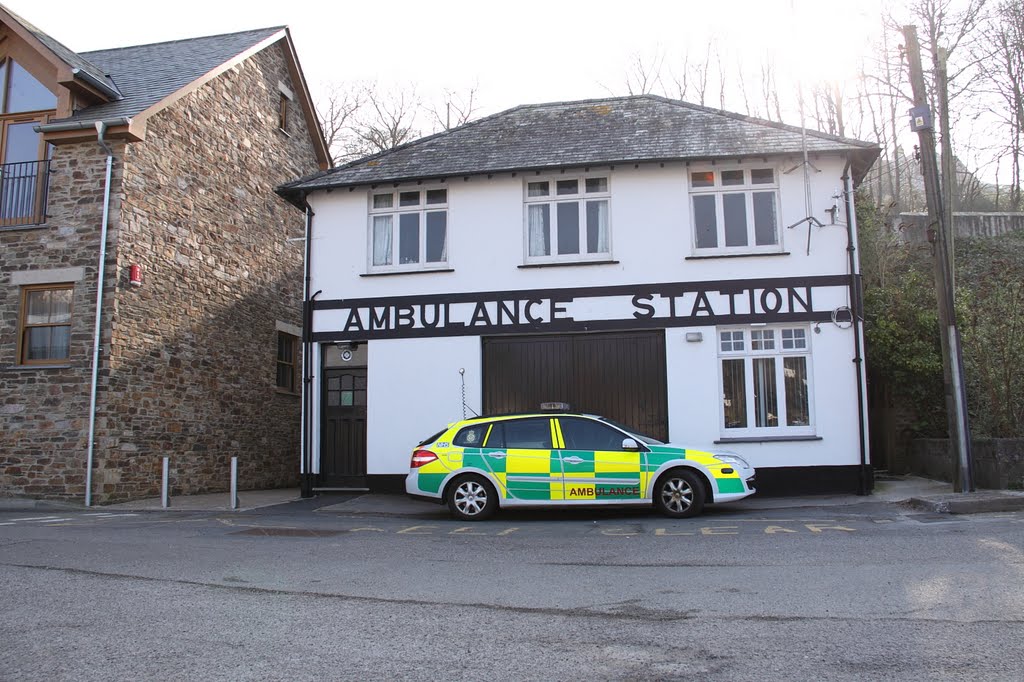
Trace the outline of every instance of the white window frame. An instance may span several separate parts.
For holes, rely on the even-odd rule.
[[[371,273],[446,270],[450,268],[449,264],[451,255],[450,246],[451,225],[450,220],[450,187],[443,185],[413,187],[371,190],[367,195],[368,209],[367,234],[367,272]],[[418,261],[405,264],[398,262],[400,255],[400,216],[414,213],[418,214],[420,230],[418,249]],[[445,237],[444,258],[438,261],[426,262],[427,238],[427,213],[445,212]],[[374,264],[374,229],[375,217],[392,215],[391,236],[391,254],[389,263],[380,265]],[[401,194],[417,192],[419,196],[417,205],[399,206]],[[446,192],[444,203],[427,204],[428,192],[442,190]],[[392,198],[391,207],[374,208],[375,197],[391,194]]]
[[[529,264],[560,263],[572,263],[592,261],[604,261],[612,259],[611,173],[565,174],[546,176],[525,177],[523,185],[523,206],[524,263]],[[578,207],[578,234],[580,253],[557,254],[558,234],[557,204],[576,203]],[[604,200],[607,204],[607,250],[594,253],[587,253],[587,201]],[[549,204],[550,240],[552,255],[530,256],[530,237],[529,216],[530,206]],[[574,181],[578,182],[577,193],[557,195],[557,182]],[[529,188],[530,184],[544,182],[549,183],[549,194],[544,196],[529,196]],[[606,183],[606,191],[586,192],[586,180],[604,179]]]
[[[808,324],[782,324],[777,325],[725,326],[716,328],[715,339],[717,351],[718,379],[717,388],[720,432],[723,438],[750,438],[799,437],[816,435],[816,423],[813,371],[812,334]],[[753,361],[758,358],[777,358],[774,370],[778,412],[778,426],[756,426],[756,407],[754,397],[754,378]],[[787,425],[787,413],[784,362],[786,357],[805,357],[808,421],[807,425]],[[725,417],[724,360],[744,359],[744,388],[746,400],[746,427],[726,428]],[[764,332],[769,330],[773,331],[774,347],[753,349],[753,332]],[[723,333],[742,333],[743,349],[723,350]],[[784,348],[783,330],[798,330],[803,333],[804,346],[800,347],[798,343],[789,343],[790,348]]]
[[[777,253],[783,251],[782,201],[780,185],[780,171],[776,165],[767,163],[746,163],[742,164],[693,165],[686,168],[691,235],[692,255],[732,255],[740,253]],[[726,246],[724,206],[724,195],[744,193],[747,222],[747,245]],[[768,245],[757,245],[752,195],[756,192],[771,192],[775,195],[776,243]],[[695,197],[713,196],[715,200],[717,245],[713,247],[698,247],[698,235],[695,202]],[[723,185],[721,172],[742,171],[744,175],[744,183],[737,185]],[[771,170],[773,174],[773,183],[751,183],[752,170]],[[708,187],[694,187],[694,174],[712,172],[715,185]]]

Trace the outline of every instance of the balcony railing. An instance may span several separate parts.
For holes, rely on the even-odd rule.
[[[45,222],[45,218],[49,176],[49,160],[34,161],[0,164],[0,227],[39,224]]]

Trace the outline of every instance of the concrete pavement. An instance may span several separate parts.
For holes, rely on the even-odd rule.
[[[883,476],[876,480],[875,489],[869,497],[846,494],[776,497],[760,497],[755,495],[730,506],[748,511],[773,510],[815,507],[840,507],[879,503],[894,504],[934,513],[967,514],[1024,510],[1024,491],[1001,491],[985,490],[972,493],[953,493],[951,484],[912,476]],[[320,498],[324,503],[314,507],[317,511],[362,515],[423,517],[446,514],[446,510],[441,505],[412,499],[400,494],[367,493],[331,504],[328,494]],[[160,497],[98,507],[106,510],[188,512],[231,512],[229,492],[172,497],[169,508],[163,509]],[[237,512],[273,506],[295,503],[301,500],[299,488],[240,491]],[[82,504],[13,498],[0,498],[0,511],[43,510],[47,509],[69,511],[85,508]]]

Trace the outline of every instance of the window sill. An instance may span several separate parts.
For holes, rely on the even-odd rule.
[[[714,444],[743,443],[782,442],[820,441],[824,439],[820,436],[815,436],[811,435],[799,436],[760,436],[725,438],[721,438],[714,441]]]
[[[69,369],[74,366],[70,364],[31,364],[27,365],[10,365],[2,368],[3,371],[17,372],[26,371],[57,369]]]
[[[684,260],[726,259],[729,258],[762,257],[789,256],[792,252],[783,251],[781,252],[755,252],[733,253],[708,254],[704,255],[693,255],[685,257]]]
[[[43,229],[49,225],[45,222],[39,222],[35,223],[14,225],[0,225],[0,232],[10,232],[22,230],[28,230]]]
[[[292,135],[284,129],[279,127],[277,129],[279,133],[283,134],[285,136],[290,138]]]
[[[363,277],[378,277],[389,276],[412,275],[416,275],[440,273],[447,273],[454,272],[454,268],[439,268],[435,269],[418,269],[376,272],[362,273],[358,276]]]
[[[282,387],[275,387],[276,394],[284,396],[295,397],[301,397],[301,394],[297,391],[293,391],[281,388]]]
[[[530,269],[556,267],[592,266],[619,264],[619,260],[595,260],[593,261],[570,261],[558,262],[530,263],[517,266],[520,269]]]

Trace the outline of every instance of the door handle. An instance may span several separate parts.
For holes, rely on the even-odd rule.
[[[506,453],[504,452],[495,452],[493,453],[489,453],[489,455],[488,456],[493,458],[500,459],[506,457]]]
[[[573,464],[578,464],[583,462],[584,460],[577,456],[572,456],[564,458],[563,457],[563,461]]]

